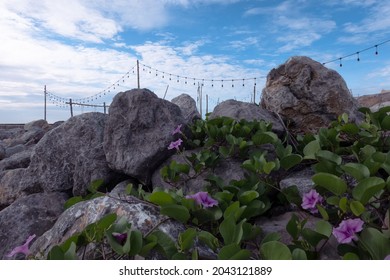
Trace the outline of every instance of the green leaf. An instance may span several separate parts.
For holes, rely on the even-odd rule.
[[[60,246],[55,245],[49,252],[47,256],[47,259],[50,260],[65,260],[64,255],[64,253],[60,247]]]
[[[349,252],[350,253],[346,253],[343,257],[343,260],[359,260],[359,256],[353,253]]]
[[[178,243],[180,247],[181,250],[184,251],[188,250],[193,246],[197,232],[196,231],[194,228],[189,228],[185,231],[180,233],[178,237]]]
[[[348,163],[346,164],[341,166],[341,169],[345,171],[348,174],[353,177],[357,180],[361,180],[370,176],[370,171],[365,165],[358,163]]]
[[[157,237],[156,238],[157,244],[159,245],[165,255],[170,259],[178,252],[176,248],[176,246],[173,240],[165,233],[159,230],[155,231],[150,235]]]
[[[273,241],[280,241],[281,237],[281,234],[277,232],[272,232],[267,234],[266,234],[264,238],[262,239],[261,244],[262,244]]]
[[[218,254],[218,259],[221,260],[248,260],[251,254],[250,251],[246,250],[247,249],[242,249],[236,244],[232,244],[222,247]]]
[[[266,174],[270,174],[275,167],[276,167],[276,163],[272,161],[268,162],[267,162],[263,165],[263,169]]]
[[[372,228],[365,228],[361,233],[359,239],[359,240],[362,245],[370,254],[373,260],[383,260],[386,256],[390,254],[390,239],[386,238],[381,232],[376,229]]]
[[[303,150],[305,160],[306,159],[316,159],[315,155],[321,148],[318,140],[313,140],[306,145]]]
[[[243,228],[242,226],[246,219],[244,219],[236,225],[235,219],[233,216],[229,216],[229,217],[224,219],[220,225],[219,228],[220,233],[222,236],[226,245],[233,244],[239,244],[241,241],[243,234]]]
[[[219,245],[219,242],[217,238],[209,232],[205,231],[202,231],[198,233],[198,237],[200,241],[207,245],[207,246],[215,252]]]
[[[210,222],[213,222],[219,220],[222,216],[223,215],[221,209],[217,207],[214,207],[210,209],[198,209],[192,212],[192,214],[197,220],[198,221],[197,224],[200,225]]]
[[[286,226],[286,229],[288,233],[292,236],[293,240],[297,240],[299,236],[299,230],[298,226],[299,224],[299,220],[295,214],[292,214],[292,215],[289,221]]]
[[[278,137],[275,133],[267,131],[268,132],[257,132],[251,139],[255,145],[261,145],[269,143],[275,143],[278,141]]]
[[[242,204],[246,205],[248,204],[253,200],[259,197],[259,193],[257,191],[251,190],[250,191],[246,191],[239,195],[239,200],[241,205]]]
[[[174,204],[170,205],[165,205],[161,206],[161,211],[160,209],[161,214],[162,214],[177,220],[183,223],[186,223],[190,217],[190,214],[188,209],[181,205]]]
[[[342,162],[342,158],[338,155],[332,152],[325,150],[319,150],[316,154],[316,156],[317,160],[322,161],[329,161],[337,165],[340,165]]]
[[[305,251],[303,249],[299,248],[295,248],[292,253],[292,259],[295,260],[307,260],[307,256]]]
[[[317,185],[323,187],[329,191],[336,195],[341,195],[346,192],[347,186],[347,185],[344,180],[343,180],[336,176],[332,174],[326,173],[316,173],[312,178],[313,182]]]
[[[386,115],[383,119],[381,123],[381,128],[384,130],[390,130],[390,115]]]
[[[103,179],[100,179],[93,181],[88,187],[87,189],[92,193],[96,193],[100,187],[104,184],[104,180]]]
[[[317,204],[316,207],[324,220],[327,221],[329,220],[329,216],[327,212],[324,207],[320,206],[322,205]]]
[[[327,236],[316,231],[312,230],[308,228],[304,228],[302,231],[302,235],[308,242],[308,243],[314,247],[316,247],[321,240],[326,239],[327,239]]]
[[[293,167],[299,164],[302,160],[302,156],[297,154],[291,154],[284,157],[280,160],[281,167],[285,169],[286,170],[288,170]]]
[[[129,254],[130,256],[134,256],[138,254],[141,250],[143,246],[143,240],[142,233],[138,230],[133,230],[131,231],[130,240],[130,247]]]
[[[175,201],[171,195],[165,192],[161,191],[155,191],[157,192],[153,192],[149,197],[149,200],[150,202],[160,206],[172,204],[176,203],[175,202]]]
[[[295,186],[290,186],[281,190],[282,194],[285,196],[289,203],[296,204],[294,205],[300,206],[302,203],[302,198],[298,190],[297,186],[293,185]]]
[[[240,207],[240,205],[239,201],[237,201],[233,203],[225,210],[223,215],[225,219],[231,217],[229,216],[233,216],[236,222],[240,218],[246,207],[247,206],[244,206]]]
[[[342,197],[339,202],[339,207],[344,213],[347,212],[347,208],[348,200],[346,197]]]
[[[76,252],[76,244],[73,242],[72,242],[69,248],[64,254],[64,260],[77,260],[78,258]]]
[[[364,206],[361,202],[353,200],[353,201],[350,202],[350,208],[353,214],[358,217],[359,216],[365,211],[365,207]]]
[[[278,241],[271,241],[261,245],[260,251],[263,258],[263,259],[270,260],[292,260],[292,255],[288,247],[284,244]]]
[[[376,177],[371,177],[364,179],[358,183],[356,187],[352,189],[352,194],[354,198],[355,199],[359,201],[364,205],[376,194],[384,188],[386,184],[384,180],[382,178]]]
[[[329,222],[323,220],[319,220],[316,224],[316,231],[321,234],[327,237],[329,237],[331,236],[333,227],[332,226]]]
[[[340,130],[348,134],[354,135],[358,133],[359,132],[359,128],[356,124],[352,123],[348,123],[346,124],[342,126],[341,126]]]
[[[67,209],[76,204],[85,200],[80,196],[76,196],[74,197],[73,197],[67,200],[64,205],[64,208]]]

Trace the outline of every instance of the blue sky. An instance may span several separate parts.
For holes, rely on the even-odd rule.
[[[320,62],[327,62],[365,49],[390,39],[390,2],[383,0],[336,0],[318,1],[314,0],[280,1],[252,0],[83,0],[17,0],[0,0],[0,123],[21,123],[43,118],[44,84],[49,92],[47,119],[52,122],[69,118],[69,108],[65,103],[70,99],[91,104],[109,104],[115,93],[137,87],[134,69],[137,58],[141,63],[140,76],[141,86],[152,90],[159,96],[170,100],[183,92],[197,98],[198,83],[205,79],[203,90],[203,114],[205,110],[205,95],[209,97],[209,111],[219,102],[230,98],[251,102],[255,81],[257,103],[269,71],[283,63],[291,56],[304,55]],[[390,42],[379,46],[377,56],[374,48],[360,53],[360,62],[355,54],[342,60],[343,67],[339,67],[339,60],[325,65],[340,72],[354,95],[372,94],[390,88]],[[74,106],[74,114],[102,109]]]

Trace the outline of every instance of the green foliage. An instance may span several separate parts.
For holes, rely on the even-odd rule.
[[[146,257],[156,250],[169,259],[202,259],[202,248],[206,245],[214,254],[217,259],[242,259],[257,258],[275,260],[294,260],[317,259],[337,226],[346,219],[361,219],[364,223],[363,230],[357,233],[352,242],[338,245],[338,253],[342,259],[382,259],[390,254],[390,230],[386,228],[385,213],[389,211],[390,187],[390,106],[373,113],[367,108],[361,110],[365,117],[361,123],[353,123],[347,114],[343,114],[327,128],[320,128],[316,134],[292,135],[293,139],[280,139],[272,130],[271,124],[261,121],[237,121],[227,117],[220,117],[210,120],[197,120],[189,128],[191,135],[184,145],[192,150],[180,152],[181,159],[173,160],[161,169],[161,176],[172,188],[164,190],[155,186],[153,192],[147,193],[141,188],[136,189],[130,184],[127,192],[158,206],[161,214],[184,225],[185,230],[180,232],[176,241],[159,229],[158,225],[145,235],[133,227],[123,218],[110,215],[89,226],[63,243],[53,247],[47,259],[77,259],[83,256],[82,251],[89,243],[104,245],[98,248],[110,248],[111,252],[101,252],[100,258],[133,258],[138,255]],[[284,206],[291,204],[301,208],[302,198],[296,186],[290,186],[281,190],[278,183],[291,172],[304,167],[311,167],[315,173],[312,179],[315,188],[324,199],[314,207],[319,220],[314,224],[309,219],[309,212],[304,217],[293,214],[285,227],[292,240],[289,244],[282,244],[280,233],[269,233],[264,236],[260,227],[256,225],[257,218],[268,213],[271,205]],[[188,189],[188,182],[199,177],[205,179],[199,189],[207,190],[209,196],[219,204],[209,207],[185,196],[183,192]],[[245,178],[228,182],[214,173],[220,164],[228,160],[239,161]],[[98,180],[89,187],[88,197],[74,197],[65,204],[70,207],[76,203],[104,194],[100,192],[103,182]],[[118,243],[118,234],[127,237]]]

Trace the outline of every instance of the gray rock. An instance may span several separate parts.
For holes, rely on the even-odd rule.
[[[30,148],[25,150],[18,153],[16,153],[11,156],[0,161],[0,171],[21,168],[26,168],[28,167],[30,163],[30,159],[33,152],[33,148]]]
[[[0,129],[0,140],[11,139],[19,137],[20,135],[24,133],[24,129],[23,129],[19,127],[14,127],[16,128],[12,128]]]
[[[10,157],[15,154],[25,151],[28,148],[23,144],[17,144],[17,145],[10,147],[6,148],[6,156],[7,158]]]
[[[0,142],[0,161],[4,159],[5,157],[6,159],[6,151],[5,146],[1,140]]]
[[[185,121],[178,106],[168,101],[159,98],[153,93],[146,89],[136,89],[117,94],[110,106],[109,116],[106,124],[104,138],[104,148],[109,166],[114,170],[126,174],[139,180],[144,183],[149,183],[153,171],[166,159],[175,152],[167,149],[169,145],[177,136],[172,136],[173,130],[180,124],[184,124]]]
[[[201,119],[200,113],[198,111],[196,106],[196,102],[190,95],[186,94],[182,94],[172,99],[171,102],[177,105],[178,105],[181,110],[182,114],[185,119],[187,124],[189,124],[193,122],[193,121],[197,119]]]
[[[161,170],[166,166],[170,164],[173,160],[177,162],[182,164],[187,163],[186,158],[188,156],[195,152],[196,153],[201,150],[188,150],[180,154],[176,154],[164,162],[154,173],[152,179],[152,184],[153,188],[160,187],[164,189],[170,189],[174,186],[178,188],[182,188],[184,195],[194,193],[201,191],[205,191],[207,186],[211,184],[206,180],[210,175],[215,175],[220,177],[225,185],[228,185],[230,181],[235,180],[241,180],[245,178],[245,173],[241,166],[242,162],[235,160],[231,158],[222,160],[218,163],[214,169],[210,169],[196,176],[195,172],[191,169],[188,175],[183,175],[184,177],[180,180],[172,185],[164,180],[161,175]]]
[[[213,119],[217,117],[224,116],[232,118],[238,121],[244,119],[248,121],[259,120],[263,120],[272,123],[272,130],[276,133],[280,135],[284,133],[284,129],[282,125],[280,120],[274,115],[265,109],[257,105],[252,103],[248,103],[234,100],[228,100],[223,102],[222,102],[215,107],[213,112],[210,114],[209,119]]]
[[[179,233],[185,230],[185,227],[179,223],[159,214],[159,208],[151,204],[142,201],[130,196],[125,199],[117,199],[108,196],[104,196],[87,201],[78,203],[65,211],[58,219],[54,226],[40,237],[36,241],[30,249],[35,254],[42,253],[44,258],[54,245],[60,244],[73,235],[82,231],[86,226],[99,220],[104,216],[110,213],[115,213],[120,217],[124,216],[133,227],[141,231],[144,235],[154,229],[158,229],[166,233],[175,241]],[[96,256],[87,254],[87,258],[95,258]]]
[[[21,136],[20,139],[24,144],[29,145],[38,143],[40,139],[44,136],[47,131],[41,128],[37,127],[32,127]]]
[[[49,194],[33,194],[23,198],[19,199],[7,208],[0,211],[0,259],[5,259],[7,254],[15,247],[23,244],[29,236],[35,234],[39,236],[52,227],[58,217],[63,211],[63,206],[67,198],[66,194],[60,193],[51,193]]]
[[[102,145],[104,127],[107,116],[101,113],[95,113],[82,114],[71,118],[59,126],[46,133],[36,146],[33,154],[31,158],[31,162],[29,169],[33,174],[37,174],[43,190],[47,192],[73,190],[74,195],[86,194],[86,189],[94,179],[102,179],[108,182],[113,174],[106,162]]]
[[[24,197],[31,194],[38,193],[43,191],[37,177],[29,172],[28,169],[21,168],[5,171],[2,175],[0,182],[0,209],[7,207],[19,198]]]
[[[286,178],[282,179],[279,183],[280,188],[283,189],[287,188],[291,186],[297,186],[298,191],[301,196],[306,193],[310,191],[314,186],[314,183],[311,178],[315,174],[313,170],[310,168],[308,168],[301,171],[292,174]]]
[[[51,127],[50,126],[46,120],[40,119],[41,120],[36,120],[28,123],[24,125],[24,129],[27,131],[31,130],[35,130],[37,128],[48,131],[47,130]]]
[[[306,217],[308,220],[304,227],[314,230],[317,222],[321,219],[315,217],[304,212],[288,212],[281,215],[270,218],[262,217],[257,220],[255,224],[261,227],[263,237],[269,233],[278,232],[281,236],[281,242],[287,245],[292,244],[292,238],[286,229],[287,224],[290,220],[293,214],[297,216],[302,220]],[[318,258],[324,260],[337,260],[341,257],[337,254],[337,250],[338,242],[332,235],[329,241],[325,245],[321,241],[319,244],[317,250],[323,245],[324,246],[321,250]]]
[[[359,121],[361,118],[361,114],[357,112],[358,104],[349,91],[347,85],[343,79],[336,71],[326,68],[322,64],[307,57],[296,56],[287,60],[287,62],[276,68],[271,70],[267,77],[266,87],[263,89],[262,96],[261,105],[268,110],[279,114],[289,122],[292,131],[316,131],[321,127],[327,126],[330,122],[334,120],[343,113],[349,114],[351,120]]]

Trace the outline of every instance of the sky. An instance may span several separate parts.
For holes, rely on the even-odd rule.
[[[139,63],[140,88],[149,88],[160,97],[169,100],[183,93],[191,95],[199,103],[199,89],[202,84],[202,113],[210,112],[219,102],[229,99],[251,102],[259,102],[268,72],[293,56],[307,56],[338,72],[343,77],[354,96],[377,93],[384,89],[390,89],[390,41],[390,0],[329,0],[325,1],[309,0],[152,0],[39,0],[0,0],[0,123],[23,123],[44,118],[44,101],[45,95],[47,104],[46,118],[50,122],[69,119],[70,113],[69,98],[74,103],[93,105],[109,105],[116,93],[137,87],[137,59]],[[73,105],[74,115],[91,111],[103,112],[103,107]]]

